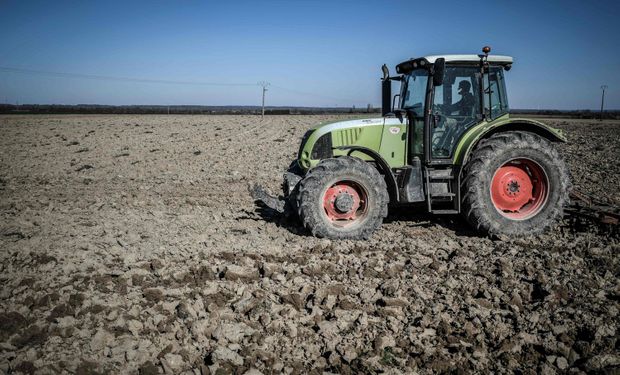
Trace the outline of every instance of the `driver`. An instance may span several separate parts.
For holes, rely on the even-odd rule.
[[[469,118],[473,116],[475,103],[475,99],[473,95],[470,91],[471,87],[471,83],[466,80],[461,80],[458,86],[458,93],[462,98],[456,103],[442,107],[444,110],[443,132],[439,132],[436,139],[434,134],[433,145],[433,153],[443,156],[448,156],[458,135],[460,135],[460,131],[456,129],[458,124],[462,125],[467,124],[470,120]],[[452,118],[453,115],[464,117],[467,119],[460,119]]]
[[[470,91],[471,87],[471,82],[464,80],[459,82],[458,90],[458,94],[461,95],[461,99],[457,102],[447,107],[450,113],[457,111],[459,116],[471,116],[475,103],[475,99],[473,95]]]

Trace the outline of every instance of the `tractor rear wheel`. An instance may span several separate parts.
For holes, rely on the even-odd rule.
[[[300,183],[297,195],[297,205],[299,217],[306,228],[315,236],[336,239],[368,239],[377,228],[382,224],[383,218],[387,216],[389,198],[385,181],[379,172],[373,167],[361,159],[353,157],[342,157],[335,159],[324,159],[317,166],[310,170]]]
[[[550,142],[534,133],[513,131],[496,134],[487,139],[481,141],[465,168],[463,187],[463,212],[467,220],[473,227],[490,235],[520,236],[542,232],[557,222],[562,215],[564,206],[568,201],[570,182],[566,165]]]

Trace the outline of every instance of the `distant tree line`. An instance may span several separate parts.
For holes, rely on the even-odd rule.
[[[261,115],[261,106],[223,106],[167,105],[138,105],[118,106],[89,104],[67,105],[50,105],[28,104],[19,105],[5,104],[0,104],[0,114],[176,114],[186,114],[251,115]],[[348,107],[267,107],[264,113],[268,115],[296,115],[319,114],[343,114],[347,113],[356,114],[372,113],[376,114],[381,112],[381,108],[375,108],[370,104],[364,108]],[[511,113],[517,115],[587,119],[600,118],[600,112],[591,110],[550,110],[512,109]],[[620,111],[612,110],[603,112],[603,119],[620,119]]]
[[[135,105],[123,106],[80,104],[76,105],[50,105],[28,104],[19,105],[5,104],[0,104],[0,113],[5,114],[176,114],[228,114],[232,115],[239,114],[261,114],[261,107],[257,106],[204,106],[182,105],[167,106],[163,105]],[[345,107],[265,107],[265,115],[293,115],[316,114],[361,113],[379,113],[381,109],[375,109],[371,104],[365,108]]]
[[[522,109],[511,109],[510,114],[531,116],[550,117],[572,118],[576,119],[599,119],[601,115],[600,111],[592,110],[544,110]],[[614,110],[604,111],[603,116],[604,119],[620,119],[620,111]]]

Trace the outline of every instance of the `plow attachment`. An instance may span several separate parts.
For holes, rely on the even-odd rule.
[[[249,188],[250,194],[254,200],[260,202],[265,206],[275,211],[280,214],[286,214],[287,202],[284,198],[275,196],[270,194],[262,187],[256,184]]]
[[[271,194],[264,188],[256,184],[248,187],[250,195],[255,201],[272,210],[287,217],[291,216],[296,211],[292,208],[295,207],[294,196],[297,190],[297,186],[302,178],[300,175],[290,172],[290,167],[288,171],[283,174],[283,182],[282,186],[285,196],[276,196]]]
[[[614,226],[620,224],[620,208],[604,203],[576,190],[572,190],[570,194],[571,201],[571,205],[565,208],[565,212],[574,217],[580,217],[601,224]]]

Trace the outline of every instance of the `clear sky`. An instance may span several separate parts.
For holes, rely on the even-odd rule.
[[[620,0],[596,1],[370,1],[295,1],[66,1],[51,1],[0,1],[0,66],[49,72],[173,81],[249,84],[221,86],[143,82],[18,73],[0,70],[0,102],[76,104],[80,103],[123,104],[259,105],[261,90],[257,81],[269,81],[272,85],[267,93],[267,105],[338,106],[380,104],[380,66],[385,62],[391,67],[408,58],[441,53],[478,53],[483,45],[492,45],[492,53],[512,55],[516,61],[507,78],[511,108],[595,109],[600,107],[601,84],[607,84],[606,108],[620,110]]]

